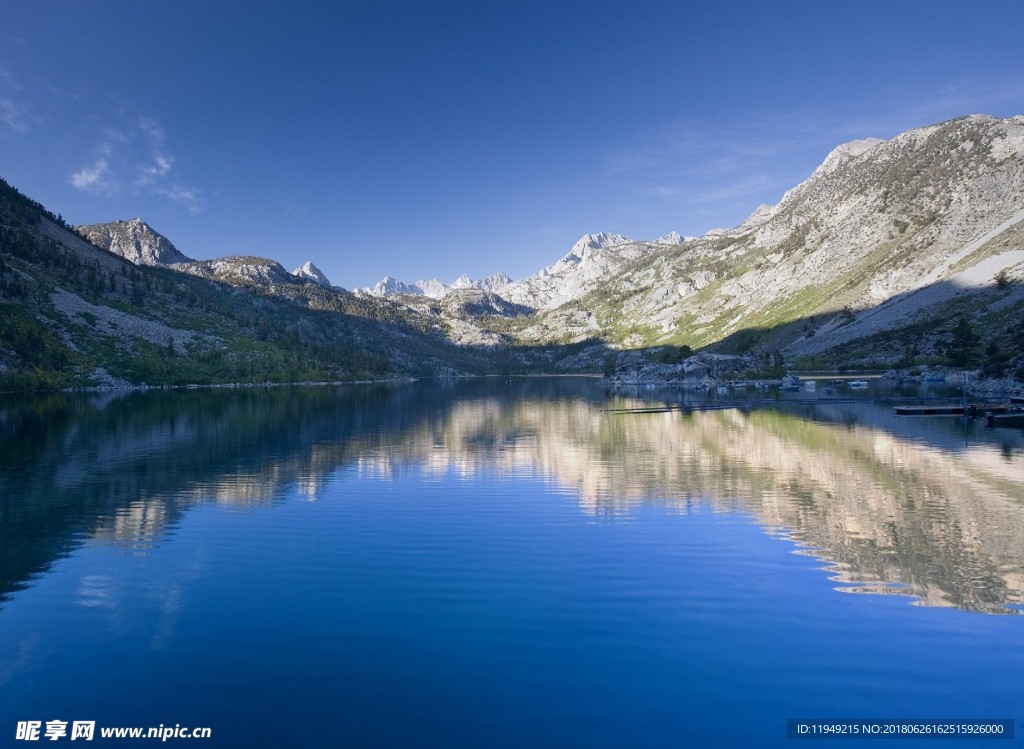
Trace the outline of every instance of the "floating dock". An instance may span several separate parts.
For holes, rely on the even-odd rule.
[[[980,406],[976,404],[968,404],[967,406],[961,405],[908,405],[894,406],[896,415],[915,416],[958,415],[967,415],[973,417],[983,416],[988,413],[1001,414],[1008,413],[1009,409],[1006,405],[990,406]]]
[[[991,426],[995,428],[1007,427],[1024,429],[1024,412],[1016,411],[1007,413],[992,415],[992,422]]]

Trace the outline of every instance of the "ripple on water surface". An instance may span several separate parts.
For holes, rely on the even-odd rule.
[[[74,400],[71,418],[0,456],[3,607],[0,611],[2,720],[86,717],[114,725],[194,724],[214,726],[217,746],[603,746],[785,745],[785,719],[792,717],[1012,717],[1019,708],[1015,686],[1024,662],[1022,617],[991,614],[1019,613],[1024,565],[1024,466],[1020,439],[982,434],[967,444],[947,424],[905,423],[871,404],[776,410],[610,414],[604,396],[587,383],[529,383],[512,392],[475,383],[397,388],[218,394],[135,394],[96,405]],[[309,731],[330,716],[330,732]]]

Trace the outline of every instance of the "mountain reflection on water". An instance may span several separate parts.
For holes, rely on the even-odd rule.
[[[966,444],[957,419],[898,419],[889,405],[861,402],[696,412],[616,413],[610,410],[651,405],[639,399],[608,395],[597,381],[568,378],[503,381],[478,380],[368,386],[141,392],[93,395],[51,395],[0,403],[0,595],[5,599],[82,543],[115,543],[141,552],[167,535],[187,508],[206,501],[253,509],[296,495],[315,501],[327,482],[384,479],[405,472],[459,476],[540,477],[556,489],[574,496],[582,512],[612,523],[647,504],[685,515],[696,508],[750,515],[769,532],[792,539],[801,551],[825,560],[841,591],[913,595],[920,604],[1011,614],[1024,602],[1024,443],[1020,431],[974,429]]]

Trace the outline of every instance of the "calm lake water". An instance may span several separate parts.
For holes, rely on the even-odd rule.
[[[1024,432],[946,418],[896,418],[890,404],[824,398],[771,408],[659,412],[653,394],[608,394],[597,380],[556,378],[367,386],[56,395],[0,401],[0,742],[15,746],[18,722],[95,721],[97,746],[155,746],[160,740],[101,740],[100,727],[210,726],[212,739],[167,743],[219,747],[708,747],[833,746],[833,741],[788,741],[786,719],[1015,719],[1017,739],[992,746],[1021,745],[1024,715]],[[970,746],[976,741],[939,741],[924,745]]]

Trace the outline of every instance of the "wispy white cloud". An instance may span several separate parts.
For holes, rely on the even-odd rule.
[[[916,98],[897,98],[888,106],[850,119],[846,126],[835,128],[845,135],[845,140],[875,135],[879,137],[891,137],[913,127],[923,126],[970,114],[985,114],[997,116],[1024,115],[1024,74],[1005,74],[983,79],[958,79],[949,81],[937,89],[923,92]]]
[[[702,191],[691,197],[695,202],[702,202],[730,201],[743,197],[754,195],[777,186],[777,181],[768,175],[760,174],[753,174],[734,181],[726,181],[716,188]]]
[[[631,173],[656,172],[664,177],[687,178],[746,172],[766,161],[784,156],[807,145],[805,136],[764,120],[716,124],[700,120],[678,120],[660,125],[639,135],[632,147],[609,153],[604,158],[608,173],[612,175],[627,175]]]
[[[111,172],[109,162],[102,158],[89,165],[84,166],[70,176],[69,183],[78,190],[100,192],[111,192],[116,190],[116,185],[111,180]]]
[[[781,178],[800,178],[793,165],[799,163],[803,171],[819,162],[832,148],[847,141],[868,137],[890,138],[905,130],[972,113],[1004,115],[1024,113],[1024,76],[1010,74],[985,80],[953,80],[934,90],[920,91],[913,97],[880,86],[874,100],[851,102],[844,108],[820,108],[813,105],[769,111],[752,111],[741,120],[717,122],[702,117],[682,118],[660,124],[637,133],[630,146],[603,154],[606,175],[641,180],[654,192],[674,183],[683,186],[710,179],[736,183],[731,177],[775,173]],[[735,190],[722,188],[728,196]]]
[[[20,95],[22,85],[10,69],[0,64],[0,121],[16,132],[23,133],[27,131],[31,122],[35,120],[31,104]]]
[[[16,132],[22,133],[27,131],[31,117],[31,111],[28,105],[20,103],[8,98],[0,98],[0,121],[7,125]]]
[[[138,165],[138,174],[137,185],[142,186],[153,184],[159,181],[170,173],[174,160],[172,156],[160,153],[153,153],[153,162],[146,164]]]
[[[182,205],[191,213],[198,213],[202,211],[204,206],[204,202],[202,196],[202,191],[196,188],[191,188],[178,185],[156,189],[157,193]]]
[[[791,166],[796,156],[809,148],[804,134],[752,119],[742,122],[731,122],[717,125],[698,119],[682,119],[662,124],[639,135],[631,148],[612,153],[605,159],[606,175],[628,185],[641,204],[652,214],[675,212],[683,223],[700,220],[699,216],[720,215],[719,221],[725,222],[750,212],[760,203],[776,200],[810,169]],[[699,227],[683,226],[690,232],[697,232]]]
[[[144,116],[138,118],[137,124],[140,131],[144,134],[151,145],[157,148],[162,147],[166,141],[166,132],[155,118]]]
[[[811,173],[833,148],[848,141],[869,137],[890,138],[906,130],[973,113],[1007,116],[1024,112],[1024,75],[1009,73],[986,80],[951,80],[941,86],[908,94],[895,82],[889,87],[882,81],[869,98],[823,106],[808,102],[807,106],[747,111],[741,118],[717,119],[713,113],[646,124],[616,148],[597,155],[597,166],[606,182],[615,185],[617,212],[646,221],[655,216],[675,215],[689,233],[700,229],[686,224],[707,221],[726,224],[750,212],[760,203],[774,202]]]
[[[679,198],[688,194],[688,190],[681,186],[677,185],[651,185],[642,189],[644,194],[663,200],[670,200]]]
[[[69,183],[83,191],[111,194],[126,191],[163,197],[181,205],[194,214],[203,210],[202,191],[196,187],[183,184],[175,175],[175,158],[169,146],[167,131],[155,117],[126,114],[114,123],[108,123],[99,128],[99,141],[93,149],[93,158],[69,176]]]
[[[288,217],[303,216],[308,216],[312,214],[312,211],[308,205],[296,204],[286,200],[282,200],[278,203],[281,214]]]

